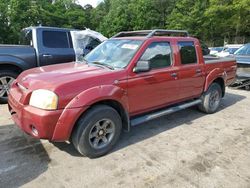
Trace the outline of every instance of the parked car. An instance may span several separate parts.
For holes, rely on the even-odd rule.
[[[210,55],[215,55],[220,52],[225,48],[223,47],[211,47],[209,48],[210,52]]]
[[[231,44],[229,45],[225,45],[222,51],[217,53],[216,56],[223,57],[224,57],[234,54],[234,52],[238,50],[238,49],[244,45],[240,44]]]
[[[236,63],[234,58],[219,58],[209,57],[204,59],[199,41],[195,38],[189,37],[185,31],[152,30],[146,31],[122,32],[104,42],[87,54],[82,62],[54,65],[31,69],[23,72],[13,83],[9,95],[9,111],[15,123],[25,132],[36,138],[45,139],[56,142],[69,140],[81,154],[92,158],[101,156],[110,151],[118,140],[122,129],[129,131],[131,127],[173,112],[197,105],[201,111],[211,114],[217,111],[220,105],[221,98],[225,96],[225,87],[233,82],[236,72]],[[184,34],[184,37],[177,37]]]
[[[80,31],[69,29],[49,27],[30,27],[22,30],[21,35],[20,45],[0,45],[0,103],[7,102],[7,96],[8,90],[11,84],[16,77],[23,71],[31,68],[54,64],[76,61],[76,58],[84,55],[84,52],[87,52],[91,50],[107,38],[100,34],[90,30]],[[79,50],[77,50],[78,45],[84,48]]]
[[[240,78],[245,78],[250,79],[250,43],[248,43],[243,46],[234,53],[237,63],[238,68],[237,71],[237,77]]]

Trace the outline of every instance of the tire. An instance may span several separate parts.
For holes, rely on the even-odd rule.
[[[122,123],[121,118],[117,111],[111,107],[106,105],[97,105],[92,108],[82,115],[76,125],[76,129],[73,132],[72,137],[72,141],[74,146],[79,153],[90,158],[95,158],[104,155],[110,151],[117,142],[119,138],[122,128]]]
[[[205,113],[210,114],[215,113],[218,109],[220,105],[222,96],[222,89],[220,85],[216,83],[212,83],[209,87],[207,91],[205,92],[201,98],[202,99],[202,103],[199,106],[199,110]]]
[[[9,70],[0,70],[0,104],[6,104],[8,101],[7,94],[12,82],[17,78],[18,74],[19,73]]]

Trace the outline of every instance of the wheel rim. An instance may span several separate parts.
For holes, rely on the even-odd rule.
[[[220,95],[219,91],[215,90],[211,93],[209,101],[209,105],[211,109],[215,109],[219,106],[220,100]]]
[[[114,136],[115,132],[115,125],[113,121],[109,119],[102,119],[95,123],[91,129],[89,135],[89,142],[91,146],[95,149],[100,149],[105,147],[109,145],[111,142]]]
[[[9,76],[3,76],[5,77],[1,77],[0,80],[0,98],[7,98],[9,91],[11,85],[14,80],[14,78]]]

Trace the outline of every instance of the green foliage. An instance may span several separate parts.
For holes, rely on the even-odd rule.
[[[250,38],[250,0],[152,0],[105,0],[94,9],[90,4],[83,7],[77,4],[77,0],[0,0],[0,43],[17,43],[20,31],[24,27],[41,25],[48,26],[74,28],[79,29],[90,28],[98,31],[109,37],[120,31],[161,28],[172,29],[183,29],[188,30],[190,34],[210,43],[212,45],[222,45],[224,41],[235,42],[247,42]]]

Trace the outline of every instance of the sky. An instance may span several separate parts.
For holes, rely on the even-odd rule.
[[[103,1],[104,0],[79,0],[77,1],[81,4],[79,5],[85,6],[86,4],[90,4],[94,7],[96,7],[99,3]]]

